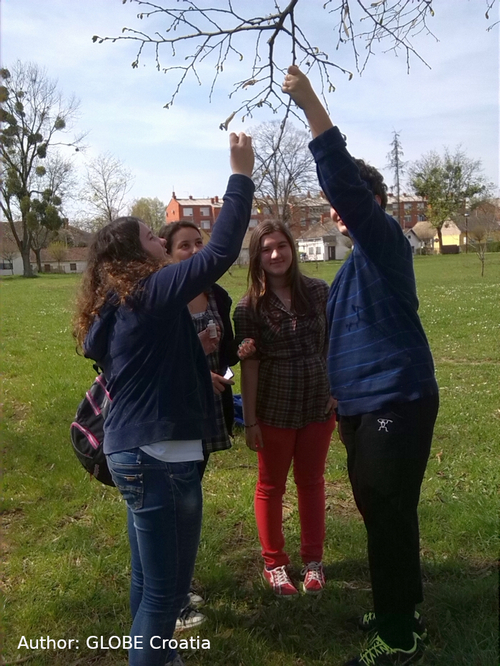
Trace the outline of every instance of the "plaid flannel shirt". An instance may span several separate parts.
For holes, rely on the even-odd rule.
[[[288,310],[274,293],[270,296],[271,313],[262,312],[257,316],[250,306],[246,296],[239,302],[234,312],[235,335],[238,342],[245,338],[252,338],[256,341],[257,353],[253,358],[260,361],[259,368],[256,412],[259,419],[266,423],[277,427],[298,429],[310,423],[325,421],[332,415],[324,412],[330,395],[326,366],[326,352],[328,340],[326,317],[326,303],[329,289],[327,283],[321,280],[304,276],[309,294],[311,310],[307,315],[300,316]]]

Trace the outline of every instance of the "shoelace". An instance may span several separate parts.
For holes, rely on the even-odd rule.
[[[396,651],[391,648],[377,635],[374,639],[371,645],[362,653],[360,662],[366,666],[372,666],[376,664],[376,657],[381,655],[388,654],[392,654]]]
[[[396,654],[399,652],[405,652],[409,653],[413,652],[413,649],[408,651],[396,650],[387,645],[378,635],[376,635],[367,649],[361,655],[360,663],[366,666],[374,666],[376,663],[376,657],[382,655]]]
[[[291,583],[291,582],[287,573],[285,566],[280,566],[282,567],[277,567],[271,570],[274,584],[280,586],[285,585]]]
[[[364,625],[368,625],[373,621],[374,621],[376,616],[374,612],[370,611],[370,612],[365,613],[362,618],[362,622]]]
[[[316,580],[321,583],[322,581],[322,568],[321,563],[314,562],[310,562],[310,563],[302,569],[301,575],[305,576],[309,573],[311,579]]]
[[[190,617],[198,612],[193,606],[188,605],[180,611],[179,618],[182,621],[184,621],[190,618]]]

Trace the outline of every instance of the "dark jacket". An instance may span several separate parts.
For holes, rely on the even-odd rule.
[[[213,294],[217,305],[217,309],[222,320],[224,331],[224,336],[222,337],[219,349],[219,357],[221,369],[236,365],[239,360],[237,353],[237,345],[235,341],[230,314],[232,301],[228,293],[218,284],[214,284],[212,288]],[[233,435],[234,413],[233,395],[231,387],[227,385],[221,396],[224,418],[229,435]]]
[[[144,280],[131,303],[116,308],[109,304],[105,306],[91,327],[84,343],[85,355],[95,360],[103,369],[113,401],[105,426],[104,450],[107,454],[165,440],[202,439],[214,436],[216,432],[212,383],[204,352],[194,329],[187,305],[194,297],[214,284],[227,270],[237,258],[250,216],[254,187],[251,179],[241,175],[232,175],[229,181],[222,208],[209,243],[190,259],[164,267]]]
[[[353,415],[377,411],[392,402],[405,402],[438,393],[430,348],[418,314],[418,303],[411,248],[398,223],[383,210],[361,177],[357,166],[346,149],[345,141],[335,126],[313,140],[310,147],[316,162],[321,187],[346,226],[354,243],[353,251],[338,272],[329,292],[327,311],[330,334],[328,369],[331,392],[338,401],[339,415]]]

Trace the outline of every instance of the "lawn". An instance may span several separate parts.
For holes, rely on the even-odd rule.
[[[2,451],[3,455],[3,523],[4,663],[11,664],[20,659],[37,666],[125,665],[125,651],[105,648],[109,636],[124,636],[129,631],[128,594],[129,564],[124,505],[118,492],[88,479],[73,454],[67,432],[78,402],[95,375],[90,362],[76,355],[69,328],[79,277],[47,275],[36,279],[8,278],[3,279],[1,334],[3,385]],[[498,666],[497,600],[498,460],[500,421],[500,254],[487,254],[485,277],[480,277],[480,263],[475,255],[416,257],[415,262],[422,319],[433,350],[441,393],[441,407],[421,499],[421,536],[425,597],[422,609],[429,627],[430,643],[423,663],[429,666]],[[340,665],[359,650],[361,639],[348,620],[371,607],[364,529],[354,505],[346,472],[345,453],[335,431],[327,465],[327,531],[325,561],[328,583],[322,598],[279,602],[260,582],[261,561],[253,513],[256,460],[238,433],[232,450],[212,455],[204,481],[204,526],[195,575],[198,588],[205,598],[208,621],[191,635],[210,640],[210,650],[192,649],[182,651],[189,665],[299,666]],[[300,573],[297,504],[292,481],[285,502],[285,533],[296,576]],[[235,267],[221,281],[236,303],[246,288],[246,270]],[[304,272],[331,282],[341,263],[303,264]],[[22,638],[34,640],[48,637],[61,641],[60,648],[17,649]],[[85,645],[89,636],[104,636],[104,647]]]

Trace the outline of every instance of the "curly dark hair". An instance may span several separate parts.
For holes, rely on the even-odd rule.
[[[261,241],[263,237],[275,232],[281,233],[286,239],[292,251],[292,262],[288,270],[287,278],[291,291],[292,307],[297,314],[302,315],[309,312],[310,305],[303,275],[300,271],[295,243],[292,234],[286,225],[279,221],[266,221],[259,224],[255,227],[250,238],[249,251],[248,287],[247,294],[249,298],[251,307],[256,311],[262,308],[268,310],[269,298],[269,292],[266,282],[266,276],[261,264]]]
[[[166,250],[169,255],[172,251],[173,242],[173,238],[177,232],[181,229],[186,228],[192,228],[196,230],[201,235],[200,229],[194,222],[187,220],[182,220],[163,225],[158,234],[159,237],[166,240]]]
[[[387,188],[382,175],[376,168],[368,164],[363,160],[354,158],[354,161],[359,169],[361,178],[368,186],[374,195],[379,195],[381,202],[381,206],[385,211],[387,204]]]
[[[105,226],[96,233],[89,248],[88,262],[82,281],[78,297],[73,329],[73,333],[78,345],[82,349],[85,337],[95,318],[112,293],[117,303],[131,302],[131,298],[143,279],[159,269],[165,263],[151,256],[142,246],[140,239],[140,219],[133,217],[120,217]]]

